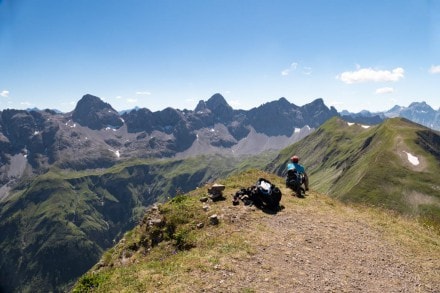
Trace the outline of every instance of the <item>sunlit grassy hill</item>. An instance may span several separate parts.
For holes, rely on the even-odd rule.
[[[98,261],[103,251],[111,246],[128,230],[134,227],[142,216],[146,207],[157,202],[161,202],[230,173],[260,163],[255,160],[245,163],[237,159],[218,156],[200,156],[183,160],[136,160],[128,161],[100,171],[89,171],[77,172],[54,169],[29,182],[23,182],[0,206],[0,247],[2,254],[0,261],[0,291],[59,291],[68,286]],[[266,162],[268,158],[263,157],[259,158]]]
[[[396,292],[400,290],[427,292],[440,289],[440,278],[435,271],[440,253],[440,236],[414,221],[402,218],[380,210],[363,207],[351,207],[327,196],[312,191],[303,199],[296,198],[291,191],[284,187],[284,178],[257,170],[251,170],[219,181],[226,186],[224,201],[205,201],[209,185],[179,196],[150,210],[138,226],[126,233],[119,243],[105,252],[100,262],[76,283],[73,292],[291,292],[360,291],[367,289],[372,292]],[[265,212],[252,206],[232,205],[232,198],[237,190],[253,185],[260,176],[266,178],[281,188],[283,209],[275,213]],[[214,225],[209,219],[215,214],[220,222]]]
[[[339,118],[332,118],[313,133],[301,141],[283,150],[269,168],[281,175],[284,171],[286,162],[294,154],[300,155],[302,163],[306,166],[309,174],[312,188],[346,202],[363,203],[397,211],[404,214],[421,216],[425,222],[440,227],[440,134],[429,129],[401,118],[390,119],[379,125],[368,127],[364,125],[349,123]]]

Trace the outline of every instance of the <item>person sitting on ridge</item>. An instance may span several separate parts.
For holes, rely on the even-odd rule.
[[[308,184],[309,186],[308,176],[303,165],[299,164],[299,157],[295,155],[291,157],[290,161],[287,166],[287,170],[291,170],[294,169],[299,173],[304,175],[304,180],[305,190],[308,191],[309,189]]]

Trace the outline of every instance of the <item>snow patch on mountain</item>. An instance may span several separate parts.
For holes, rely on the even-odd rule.
[[[407,158],[410,163],[415,166],[418,166],[420,162],[419,161],[418,157],[408,152],[405,151],[403,152],[407,154]]]

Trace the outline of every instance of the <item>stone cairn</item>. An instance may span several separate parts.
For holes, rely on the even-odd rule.
[[[223,195],[223,191],[225,188],[225,186],[220,184],[215,184],[210,188],[208,188],[208,192],[209,196],[213,201],[224,200],[225,198]]]

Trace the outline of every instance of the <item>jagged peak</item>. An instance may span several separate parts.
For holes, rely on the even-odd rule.
[[[221,106],[228,108],[231,108],[231,106],[230,106],[222,95],[218,93],[216,93],[205,103],[207,108],[211,110],[213,110]]]
[[[194,111],[194,112],[198,113],[196,112],[204,112],[207,108],[207,106],[205,102],[206,101],[200,100],[197,105]]]
[[[402,110],[403,108],[404,110],[404,107],[399,105],[396,105],[394,106],[389,110],[386,112],[397,112]]]
[[[283,106],[290,107],[292,106],[292,102],[291,104],[285,97],[281,97],[278,101],[279,104]]]
[[[309,103],[303,106],[323,106],[327,108],[327,106],[325,104],[323,99],[322,98],[318,98]]]
[[[74,112],[79,111],[77,110],[94,111],[104,110],[107,109],[116,112],[111,105],[103,101],[103,100],[96,96],[90,94],[86,94],[79,100],[74,110]]]
[[[72,114],[72,119],[77,122],[83,126],[86,126],[92,129],[101,129],[109,125],[114,127],[118,127],[122,126],[123,122],[120,118],[119,113],[109,104],[103,101],[99,98],[92,95],[88,94],[84,95],[78,103]]]
[[[424,101],[420,102],[414,102],[410,104],[408,108],[419,108],[433,110],[433,108]]]

